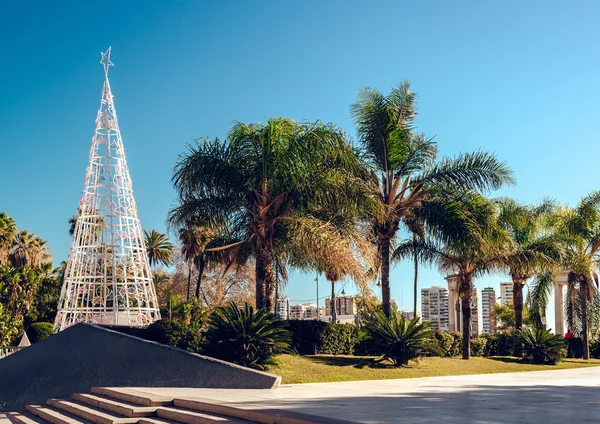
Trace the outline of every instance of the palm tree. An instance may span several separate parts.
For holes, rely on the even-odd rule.
[[[568,288],[569,298],[572,303],[578,299],[583,343],[583,359],[589,359],[589,325],[588,309],[593,300],[599,283],[598,268],[600,261],[600,191],[594,191],[582,199],[580,203],[573,209],[563,208],[559,211],[558,232],[565,242],[564,259],[564,267],[568,272]]]
[[[172,263],[173,257],[173,244],[168,239],[167,235],[154,230],[149,231],[144,230],[144,236],[149,263],[151,267],[158,264],[168,266]]]
[[[473,288],[473,281],[480,276],[497,269],[501,266],[502,250],[507,241],[507,234],[497,224],[497,213],[493,204],[482,196],[476,193],[463,193],[453,198],[447,198],[447,211],[453,213],[446,216],[447,224],[433,232],[434,236],[428,235],[422,239],[414,239],[401,243],[394,252],[392,258],[396,260],[413,256],[417,254],[420,262],[428,264],[435,264],[442,272],[455,275],[458,280],[458,293],[461,299],[463,346],[463,359],[470,359],[470,333],[471,303]]]
[[[272,264],[277,247],[282,245],[281,240],[310,239],[302,248],[306,250],[319,249],[327,240],[326,234],[314,234],[313,229],[324,224],[313,212],[334,207],[337,199],[354,196],[349,194],[362,188],[359,162],[342,130],[330,124],[314,123],[298,123],[288,118],[272,118],[264,125],[260,123],[250,125],[239,123],[233,126],[228,135],[228,141],[204,141],[193,146],[177,162],[172,180],[179,196],[179,205],[170,212],[169,220],[172,225],[187,228],[191,226],[225,227],[227,244],[220,246],[221,249],[232,249],[246,257],[253,256],[255,260],[256,290],[256,306],[272,312],[274,284]]]
[[[372,88],[365,88],[360,91],[356,102],[351,109],[357,130],[358,137],[365,155],[375,171],[368,181],[375,200],[385,208],[386,213],[372,218],[372,229],[381,261],[381,288],[384,314],[390,316],[390,289],[389,276],[390,244],[395,237],[402,223],[418,208],[425,208],[429,193],[434,186],[442,184],[450,187],[454,190],[469,189],[495,189],[514,182],[509,168],[494,157],[482,152],[476,152],[437,162],[437,145],[430,139],[413,131],[413,123],[415,116],[415,95],[409,89],[409,82],[404,82],[393,89],[387,97]]]
[[[4,212],[0,212],[0,266],[8,264],[9,257],[9,253],[14,243],[17,232],[16,221]]]
[[[507,231],[510,237],[510,243],[506,243],[506,250],[502,259],[505,268],[510,274],[513,284],[513,297],[515,316],[515,327],[517,331],[521,330],[523,323],[523,285],[538,272],[551,271],[559,265],[561,253],[561,247],[557,237],[547,229],[548,214],[552,211],[554,206],[552,202],[546,201],[535,207],[521,204],[511,198],[501,198],[496,201],[499,211],[498,221],[500,226]]]
[[[51,262],[52,258],[45,240],[25,230],[21,230],[16,235],[13,247],[10,256],[10,261],[13,266],[18,267],[24,267],[29,266],[37,270],[46,262]]]

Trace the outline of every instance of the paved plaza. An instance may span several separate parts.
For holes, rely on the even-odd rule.
[[[240,407],[286,409],[311,414],[366,423],[479,423],[483,424],[506,423],[600,423],[600,367],[593,368],[503,374],[438,377],[413,379],[286,385],[274,390],[187,389],[174,388],[170,389],[143,388],[138,390],[159,395],[207,398],[236,403]]]

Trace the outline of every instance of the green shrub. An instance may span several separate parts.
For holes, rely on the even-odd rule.
[[[354,324],[342,324],[338,323],[334,324],[315,320],[291,320],[286,323],[292,335],[291,349],[302,355],[326,354],[343,355],[350,355],[355,353],[355,349],[360,341],[358,329]]]
[[[594,338],[594,339],[590,341],[590,357],[596,359],[600,359],[600,339],[596,338]]]
[[[566,343],[562,336],[553,334],[548,330],[538,329],[534,330],[527,328],[520,331],[520,337],[523,342],[528,359],[537,364],[549,364],[553,365],[557,363],[566,356]]]
[[[328,324],[323,332],[322,331],[320,353],[324,354],[341,355],[353,355],[354,347],[359,341],[358,328],[353,324],[345,324],[337,323],[333,324],[327,323]]]
[[[434,337],[437,344],[437,349],[433,349],[435,350],[429,353],[432,355],[438,355],[444,357],[453,357],[458,355],[461,353],[462,345],[462,334],[458,332],[454,332],[439,330],[434,333]]]
[[[435,351],[439,349],[432,331],[428,329],[429,324],[426,322],[420,322],[420,318],[416,317],[408,323],[403,316],[393,315],[388,319],[382,311],[376,311],[366,316],[364,329],[366,329],[368,342],[373,348],[376,351],[382,352],[382,360],[390,360],[395,366],[407,365],[409,361],[416,360],[430,352]]]
[[[255,311],[253,307],[246,303],[243,308],[239,308],[235,303],[231,302],[228,306],[216,308],[210,316],[206,336],[207,340],[206,353],[211,356],[241,365],[262,369],[265,364],[271,363],[272,356],[276,353],[289,351],[291,340],[291,333],[286,329],[287,323],[278,319],[272,314],[262,309]]]
[[[487,339],[483,337],[475,337],[470,340],[471,355],[474,356],[483,356],[485,351],[485,348],[487,343]]]
[[[166,320],[160,320],[151,324],[145,331],[143,335],[145,339],[150,340],[191,352],[200,353],[203,347],[203,338],[199,331],[172,321]]]
[[[484,349],[484,356],[514,356],[514,349],[517,336],[513,331],[509,333],[499,333],[491,335],[489,334],[480,336],[484,338],[488,341],[487,342]]]
[[[323,341],[323,334],[330,323],[313,320],[292,320],[287,321],[288,329],[291,333],[291,349],[292,349],[301,355],[312,355],[321,353]]]
[[[36,343],[43,340],[47,338],[52,334],[53,330],[53,324],[48,322],[38,322],[32,324],[27,330],[27,335],[31,343]]]
[[[462,351],[462,342],[463,340],[462,333],[455,331],[450,332],[454,340],[453,342],[452,349],[449,353],[449,356],[453,357],[456,356],[461,355]]]

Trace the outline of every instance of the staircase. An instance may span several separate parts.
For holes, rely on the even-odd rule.
[[[14,423],[19,424],[165,424],[173,423],[188,424],[233,424],[254,423],[277,424],[338,424],[350,422],[340,420],[298,413],[291,411],[272,409],[251,409],[216,402],[208,399],[184,398],[176,398],[154,395],[126,388],[113,388],[93,387],[90,393],[75,393],[70,400],[49,399],[45,405],[27,405],[24,412],[6,412],[7,417]]]

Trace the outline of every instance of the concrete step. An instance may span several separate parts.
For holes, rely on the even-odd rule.
[[[158,406],[143,406],[135,405],[121,401],[110,399],[106,397],[98,395],[83,393],[77,393],[72,396],[72,399],[80,403],[84,404],[106,411],[128,417],[151,417],[156,415],[155,413]]]
[[[47,402],[48,405],[54,408],[71,414],[97,424],[135,424],[140,419],[138,418],[127,417],[117,414],[100,410],[74,401],[54,399],[49,399]]]
[[[134,389],[122,388],[98,387],[92,387],[90,391],[94,394],[102,395],[108,398],[119,400],[142,406],[168,406],[172,405],[172,397],[167,397],[141,392]]]
[[[152,417],[142,417],[138,422],[138,424],[171,424],[174,422],[173,421],[161,419],[162,418]]]
[[[91,424],[90,422],[79,417],[74,416],[63,411],[58,411],[50,407],[38,405],[27,405],[26,410],[30,413],[42,419],[47,421],[52,424]]]
[[[18,413],[20,412],[6,412],[6,415],[12,423],[21,424],[48,424],[48,421],[45,420],[28,412]]]
[[[250,422],[266,424],[352,424],[351,422],[332,418],[322,417],[281,409],[263,409],[241,408],[234,404],[229,405],[221,403],[217,403],[213,400],[196,398],[190,399],[176,398],[172,401],[175,407],[207,413],[233,417]]]
[[[159,407],[157,410],[158,417],[168,421],[174,421],[187,424],[239,424],[252,423],[252,421],[216,414],[173,407]]]

